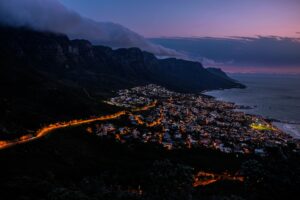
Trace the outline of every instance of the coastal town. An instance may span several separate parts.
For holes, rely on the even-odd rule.
[[[86,129],[92,134],[95,134],[100,137],[114,138],[120,142],[125,143],[136,140],[145,143],[152,143],[159,144],[169,150],[184,148],[205,148],[217,150],[227,153],[233,153],[248,154],[253,153],[262,156],[266,156],[266,149],[269,148],[283,146],[283,147],[292,146],[295,151],[299,151],[299,142],[277,128],[260,116],[249,115],[237,110],[238,107],[232,103],[218,101],[210,97],[199,94],[185,94],[173,92],[156,85],[152,84],[118,91],[116,96],[107,101],[108,104],[120,107],[126,110],[126,117],[122,117],[122,122],[116,123],[113,121],[105,123],[99,123]],[[140,109],[140,107],[147,107],[147,109]],[[151,104],[151,109],[146,106]]]
[[[274,126],[267,120],[260,116],[250,115],[243,112],[239,111],[240,106],[228,102],[218,101],[211,97],[200,94],[189,94],[173,92],[157,85],[150,84],[148,85],[131,88],[118,91],[115,97],[109,99],[105,103],[119,108],[119,112],[104,116],[100,116],[89,119],[75,120],[53,124],[42,128],[35,134],[28,134],[11,141],[0,141],[0,149],[31,141],[44,136],[55,130],[62,128],[87,124],[86,131],[90,134],[103,138],[114,139],[119,142],[124,143],[136,142],[149,143],[160,145],[168,150],[177,149],[203,148],[208,149],[215,150],[226,153],[245,154],[255,154],[261,156],[267,156],[267,149],[282,147],[287,147],[296,152],[300,152],[300,142],[296,139],[280,130]]]

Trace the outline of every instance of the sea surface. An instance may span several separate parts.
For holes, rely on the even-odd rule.
[[[231,89],[210,91],[203,93],[212,96],[219,100],[233,102],[239,105],[251,106],[254,109],[249,109],[241,110],[247,113],[259,115],[269,118],[280,120],[282,122],[274,122],[273,124],[282,130],[296,138],[300,139],[300,75],[273,75],[251,74],[230,74],[230,77],[247,86],[247,89]]]

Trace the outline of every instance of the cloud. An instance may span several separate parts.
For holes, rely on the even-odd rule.
[[[299,38],[292,38],[272,36],[259,36],[255,37],[241,37],[219,38],[203,37],[205,38],[161,38],[151,39],[152,42],[180,51],[186,52],[191,57],[197,58],[198,57],[213,60],[216,64],[227,66],[248,66],[255,67],[253,66],[276,67],[283,67],[292,66],[296,68],[300,68],[300,42]],[[210,65],[215,65],[212,61]]]
[[[140,35],[118,24],[107,22],[99,22],[83,17],[74,11],[67,8],[58,1],[56,0],[0,0],[0,23],[19,27],[20,26],[28,26],[38,30],[52,31],[67,34],[70,38],[85,39],[89,40],[95,44],[100,44],[110,46],[114,48],[121,48],[138,47],[143,50],[151,52],[157,55],[163,56],[182,57],[183,55],[176,51],[150,42]]]

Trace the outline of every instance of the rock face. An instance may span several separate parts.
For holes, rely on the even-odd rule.
[[[30,30],[26,28],[13,28],[0,26],[0,85],[1,93],[0,112],[5,114],[0,115],[0,123],[7,131],[18,127],[33,128],[41,124],[80,116],[85,117],[97,113],[104,108],[99,101],[113,90],[151,83],[159,84],[170,89],[183,92],[198,92],[208,89],[240,87],[243,86],[233,81],[216,75],[204,69],[200,63],[174,59],[167,59],[159,60],[152,54],[136,48],[111,50],[111,48],[102,46],[93,46],[90,42],[83,40],[70,40],[64,35]]]
[[[221,77],[230,81],[236,82],[235,80],[231,78],[224,72],[219,68],[206,68],[206,70],[215,75]]]

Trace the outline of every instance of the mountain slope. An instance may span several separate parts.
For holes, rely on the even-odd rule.
[[[103,46],[92,46],[90,42],[83,40],[70,40],[64,35],[45,32],[39,32],[23,28],[16,29],[2,26],[0,30],[0,85],[1,93],[0,112],[4,114],[0,115],[0,133],[11,133],[13,129],[17,132],[24,130],[31,130],[41,126],[41,124],[76,118],[86,117],[110,110],[106,105],[102,104],[101,100],[111,94],[113,90],[151,83],[156,83],[171,89],[183,92],[199,92],[206,89],[241,87],[241,85],[213,74],[204,69],[200,63],[174,59],[159,60],[154,55],[135,48],[114,50]]]
[[[206,68],[206,70],[215,75],[219,76],[223,78],[231,81],[235,81],[235,80],[231,78],[224,72],[219,68],[213,68],[209,67],[211,68]]]

